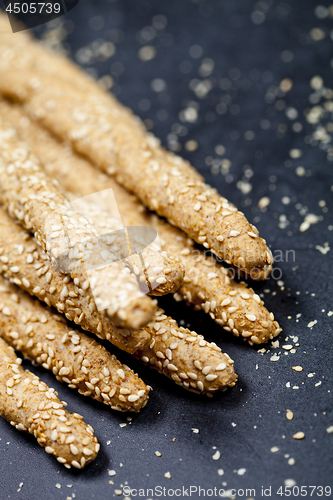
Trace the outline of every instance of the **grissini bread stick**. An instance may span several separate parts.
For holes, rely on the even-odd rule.
[[[152,319],[156,304],[141,292],[135,277],[119,258],[115,245],[108,245],[99,235],[95,228],[83,217],[72,210],[69,202],[53,181],[42,170],[37,159],[29,150],[23,142],[18,140],[16,131],[0,118],[0,201],[11,216],[15,218],[27,229],[33,231],[37,239],[49,256],[53,266],[57,266],[61,271],[71,275],[77,282],[93,288],[94,297],[98,310],[105,309],[115,325],[138,330]]]
[[[105,338],[122,350],[132,353],[147,344],[150,340],[150,333],[145,329],[133,332],[122,328],[115,327],[105,311],[97,311],[94,298],[88,289],[77,284],[67,275],[61,273],[53,268],[48,258],[36,241],[28,232],[14,222],[0,206],[0,273],[11,282],[19,286],[44,302],[49,306],[53,306],[69,320],[92,332],[101,338]]]
[[[251,343],[266,342],[277,335],[281,329],[272,314],[268,312],[259,296],[243,283],[237,283],[223,266],[196,248],[192,241],[181,231],[144,209],[135,196],[131,195],[111,178],[102,174],[98,175],[88,161],[72,152],[70,148],[59,142],[44,129],[27,117],[20,108],[0,100],[0,114],[4,115],[12,123],[40,160],[49,176],[57,178],[65,190],[70,190],[77,196],[84,196],[112,187],[124,223],[128,225],[150,225],[157,230],[163,250],[168,250],[169,255],[178,255],[186,270],[186,278],[175,296],[177,301],[183,299],[198,309],[202,308],[206,312],[219,324],[235,335],[239,335]]]
[[[134,356],[139,358],[146,364],[172,379],[175,383],[190,391],[210,396],[217,391],[223,391],[235,385],[237,378],[233,368],[233,360],[226,354],[222,353],[220,348],[216,344],[205,341],[203,336],[177,325],[176,321],[165,315],[163,310],[158,310],[155,316],[155,322],[154,326],[155,332],[150,345],[144,349],[136,352]]]
[[[65,404],[59,400],[56,392],[28,370],[24,370],[20,365],[22,359],[18,359],[13,349],[0,337],[0,414],[19,430],[26,431],[34,435],[40,445],[44,448],[46,452],[56,457],[58,461],[68,468],[74,467],[80,469],[95,459],[100,447],[91,427],[83,422],[81,416],[76,413],[71,414],[64,408]]]
[[[114,217],[114,210],[113,203],[110,203],[110,189],[98,191],[91,196],[84,196],[78,199],[71,193],[65,194],[78,212],[83,213],[86,219],[102,234],[110,234],[110,238],[116,241],[116,246],[121,253],[122,260],[131,268],[145,292],[154,296],[159,296],[175,292],[180,286],[184,278],[184,267],[177,257],[170,257],[165,251],[161,251],[159,241],[155,241],[157,234],[153,228],[141,226],[125,227],[119,219]],[[44,166],[46,172],[48,167]]]
[[[127,366],[119,362],[116,356],[112,355],[99,343],[78,330],[72,330],[64,318],[50,309],[15,286],[10,284],[0,277],[0,336],[16,350],[20,352],[24,357],[36,362],[45,368],[52,371],[58,380],[67,384],[71,388],[76,389],[82,394],[109,405],[113,410],[139,412],[147,403],[149,390],[142,380]]]
[[[29,70],[14,70],[3,71],[3,77],[0,83],[0,91],[25,103],[27,112],[39,120],[61,138],[72,143],[75,149],[86,156],[108,174],[114,175],[118,182],[138,196],[148,208],[165,217],[174,225],[185,231],[191,238],[209,248],[220,258],[224,258],[226,262],[239,268],[254,278],[265,276],[273,261],[272,255],[264,240],[260,238],[257,229],[248,222],[244,215],[240,212],[214,189],[204,183],[202,177],[183,159],[165,151],[159,144],[158,140],[146,131],[140,121],[110,95],[102,92],[97,85],[97,90],[88,93],[80,89],[80,85],[73,86],[69,82]],[[89,82],[84,77],[84,86]]]
[[[215,380],[207,380],[204,384],[203,375],[197,378],[205,385],[199,384],[197,391],[204,394],[223,389],[227,386],[232,386],[237,379],[230,359],[227,354],[222,354],[219,348],[213,343],[207,343],[202,336],[198,336],[194,333],[179,327],[175,320],[165,315],[161,309],[157,309],[153,321],[140,331],[131,333],[128,337],[122,338],[123,329],[118,329],[108,322],[106,329],[108,333],[96,331],[96,324],[101,324],[100,313],[95,314],[93,308],[90,316],[88,303],[86,308],[88,321],[79,322],[80,326],[93,324],[96,335],[106,338],[122,349],[132,354],[139,351],[136,356],[160,371],[169,376],[173,375],[172,367],[165,369],[170,356],[169,351],[175,349],[172,363],[180,373],[196,373],[197,369],[193,361],[198,361],[201,366],[206,366],[211,354],[216,361],[214,366],[221,365],[220,372]],[[37,245],[35,240],[0,209],[0,273],[11,282],[17,285],[51,306],[55,306],[60,312],[65,312],[67,319],[76,319],[82,306],[81,300],[77,301],[80,289],[74,285],[71,279],[67,275],[65,286],[63,282],[63,275],[53,269],[47,257]],[[135,334],[144,336],[145,342],[141,342],[141,346],[132,342]],[[192,357],[191,345],[192,337],[195,338],[196,358]],[[165,357],[162,369],[158,363],[154,365],[154,360],[159,360]],[[183,387],[188,389],[186,379]],[[213,390],[209,392],[211,386]]]
[[[90,95],[94,95],[99,99],[105,99],[110,102],[111,96],[100,88],[92,78],[81,70],[69,60],[58,54],[49,50],[44,46],[34,40],[27,31],[16,35],[15,40],[9,35],[2,35],[2,43],[5,50],[5,55],[0,62],[0,69],[6,71],[14,69],[33,71],[35,74],[48,75],[71,84],[75,81],[75,88],[80,90]],[[271,265],[266,266],[262,270],[252,268],[249,276],[256,279],[265,279],[271,271]],[[0,25],[7,22],[4,16],[0,16]],[[257,233],[256,229],[252,226],[255,233]],[[203,236],[199,235],[202,241]],[[25,93],[21,87],[21,92]],[[117,100],[113,102],[117,105]],[[207,242],[202,243],[207,246]],[[272,259],[271,256],[268,260]]]
[[[130,266],[139,270],[139,277],[145,277],[150,294],[157,296],[175,292],[179,287],[184,277],[184,269],[176,257],[170,257],[164,251],[163,253],[156,251],[152,244],[141,252],[143,261],[147,267],[143,269],[143,265],[139,256],[135,254],[133,244],[135,243],[133,235],[131,238],[132,248],[129,249],[131,253]],[[19,34],[11,43],[8,34],[0,37],[7,55],[11,58],[11,62],[14,66],[22,64],[25,67],[33,68],[37,64],[36,70],[46,70],[49,66],[49,57],[55,57],[57,62],[56,65],[60,71],[65,63],[68,67],[66,74],[69,78],[80,75],[81,71],[65,59],[56,57],[58,55],[48,51],[31,39],[27,32]],[[20,61],[19,53],[27,42],[31,49],[23,56],[23,60]],[[6,65],[9,59],[5,58],[0,60],[0,71],[3,69],[2,64]],[[0,25],[5,22],[4,16],[0,14]],[[87,77],[87,84],[89,81],[89,77]],[[154,272],[156,268],[159,272]],[[52,68],[52,73],[55,69],[56,68]]]

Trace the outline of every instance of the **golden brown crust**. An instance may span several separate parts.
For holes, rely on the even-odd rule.
[[[222,353],[220,348],[216,344],[205,341],[203,336],[177,325],[176,321],[165,315],[163,310],[158,310],[153,327],[155,331],[150,345],[144,349],[135,353],[135,357],[137,357],[154,369],[172,379],[175,383],[192,392],[210,395],[218,391],[223,391],[235,385],[237,378],[233,368],[233,360],[226,354]]]
[[[120,183],[133,192],[152,210],[156,211],[184,231],[197,242],[205,236],[204,245],[229,263],[258,278],[262,278],[269,272],[272,261],[272,255],[264,240],[260,238],[257,231],[236,208],[209,186],[205,185],[200,175],[184,160],[162,149],[156,139],[145,131],[141,122],[111,96],[102,91],[97,85],[68,61],[41,49],[35,42],[25,39],[25,44],[29,45],[30,56],[24,44],[16,40],[16,47],[8,47],[1,66],[4,76],[0,84],[1,91],[26,103],[26,110],[59,136],[73,144],[77,151],[87,156],[104,171],[115,176]],[[75,89],[71,84],[75,80]]]
[[[43,172],[37,159],[17,136],[16,131],[2,119],[0,119],[0,201],[9,214],[28,230],[33,231],[39,243],[48,254],[53,266],[59,266],[58,258],[61,258],[60,269],[81,284],[96,282],[93,290],[96,303],[100,309],[105,309],[115,325],[138,330],[152,319],[155,307],[153,301],[141,292],[135,277],[117,256],[117,248],[105,244],[98,236],[98,232],[86,219],[75,212],[54,181]],[[100,266],[105,261],[108,265]]]
[[[6,116],[17,129],[20,134],[39,158],[48,174],[58,179],[64,189],[70,190],[77,196],[84,196],[106,189],[113,190],[122,219],[127,226],[145,225],[153,227],[157,230],[163,250],[180,259],[186,270],[186,276],[175,296],[176,300],[186,300],[186,302],[204,310],[219,324],[235,335],[239,335],[251,343],[266,342],[280,333],[281,328],[264,306],[262,300],[244,283],[237,283],[220,263],[196,248],[192,241],[181,231],[145,209],[135,196],[129,194],[112,179],[102,174],[97,175],[90,163],[72,152],[70,148],[60,143],[37,124],[26,117],[21,108],[0,101],[0,113]]]
[[[59,400],[55,391],[44,383],[36,375],[20,367],[21,360],[17,358],[13,349],[0,337],[0,414],[19,430],[27,431],[34,435],[40,445],[45,448],[46,452],[56,457],[58,461],[68,468],[74,467],[80,469],[95,459],[99,449],[99,445],[91,427],[83,422],[81,416],[75,413],[71,414],[64,407],[64,403]]]
[[[70,192],[66,193],[67,197],[78,212],[84,214],[84,216],[104,238],[117,248],[122,260],[134,273],[143,290],[149,295],[158,296],[176,292],[184,280],[184,267],[177,257],[170,257],[165,251],[161,251],[160,245],[156,238],[157,234],[151,227],[134,227],[130,228],[123,225],[114,212],[114,207],[109,203],[110,192],[101,186],[101,190],[91,196],[85,196],[85,190],[81,191],[82,197],[78,198],[73,192],[80,195],[79,191],[72,187]],[[38,144],[41,138],[37,128],[34,142]],[[45,171],[52,170],[47,164],[47,159],[43,157]],[[89,178],[85,182],[89,190]]]
[[[76,285],[70,277],[55,270],[48,259],[34,238],[18,225],[0,208],[0,273],[11,282],[22,288],[30,294],[35,296],[50,306],[54,307],[69,320],[92,332],[101,338],[105,338],[122,350],[132,353],[150,341],[150,334],[144,329],[134,332],[115,327],[105,311],[96,311],[94,297],[90,294],[88,289],[83,289],[80,285]]]
[[[64,311],[69,320],[75,313],[77,316],[75,300],[79,295],[79,289],[69,277],[65,277],[66,281],[65,288],[63,282],[63,275],[52,269],[45,255],[42,260],[43,253],[32,238],[0,209],[0,272],[11,282],[19,286],[48,304],[57,307],[60,313]],[[136,357],[158,358],[158,353],[168,349],[168,345],[174,342],[175,333],[179,332],[178,347],[173,364],[181,371],[187,366],[190,373],[193,369],[193,362],[186,338],[190,333],[177,325],[176,321],[164,315],[162,310],[157,308],[153,322],[149,323],[144,329],[136,332],[127,332],[127,337],[124,337],[124,330],[114,327],[109,321],[106,325],[107,333],[102,330],[100,334],[95,323],[105,325],[99,313],[93,312],[89,315],[89,304],[86,308],[87,312],[79,326],[88,325],[90,330],[93,325],[96,334],[109,340],[120,348],[132,354],[138,351]],[[198,337],[209,350],[201,349],[197,352],[197,359],[203,367],[207,365],[206,359],[210,352],[214,354],[217,363],[220,358],[219,364],[224,363],[226,355],[222,354],[217,346],[205,342],[202,337]],[[227,364],[225,370],[212,385],[213,389],[217,386],[222,390],[228,385],[232,385],[237,378],[232,367]],[[163,323],[164,345],[159,345],[159,334],[155,326],[157,321]],[[134,334],[143,336],[145,341],[143,347],[133,342]],[[26,263],[26,251],[34,248],[33,254],[34,262]],[[206,383],[202,393],[206,393],[211,385]],[[169,377],[168,369],[162,371]],[[37,262],[38,269],[36,274],[35,266]],[[79,304],[82,308],[81,295]],[[185,339],[181,338],[185,331]],[[71,297],[75,293],[76,297]]]
[[[40,364],[46,369],[51,370],[59,381],[66,383],[71,388],[76,389],[82,394],[109,405],[112,409],[120,411],[140,411],[147,403],[149,390],[142,380],[126,365],[121,364],[115,356],[110,354],[104,347],[95,340],[78,330],[72,330],[64,318],[50,309],[15,286],[10,284],[0,277],[0,336],[16,350],[21,352],[23,356]]]

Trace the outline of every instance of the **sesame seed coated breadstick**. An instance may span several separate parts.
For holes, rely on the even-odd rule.
[[[233,368],[233,360],[226,354],[222,353],[220,348],[216,344],[205,341],[203,336],[177,325],[176,321],[165,315],[161,309],[156,312],[154,327],[155,333],[149,346],[135,353],[135,357],[139,358],[146,364],[169,377],[177,384],[190,391],[202,394],[212,395],[215,391],[223,391],[236,384],[237,378]]]
[[[128,337],[122,337],[123,329],[118,329],[108,322],[106,326],[108,333],[96,331],[96,323],[106,325],[97,313],[93,312],[86,316],[89,321],[81,321],[80,326],[93,324],[96,335],[106,338],[122,349],[132,354],[136,352],[136,356],[168,376],[174,373],[166,367],[169,360],[169,353],[177,339],[177,344],[172,363],[180,373],[196,373],[194,362],[196,360],[203,366],[207,365],[212,355],[216,366],[226,363],[225,366],[217,378],[211,381],[197,380],[203,382],[197,386],[197,391],[204,393],[222,390],[227,386],[232,386],[237,379],[230,360],[226,354],[222,354],[217,346],[206,342],[203,337],[178,326],[175,320],[166,316],[162,310],[157,308],[153,321],[140,331],[130,333]],[[63,275],[52,268],[46,256],[36,244],[35,240],[0,209],[0,273],[11,282],[19,286],[48,304],[56,307],[61,312],[65,312],[67,319],[72,319],[73,314],[77,315],[74,301],[79,294],[79,288],[75,286],[70,278],[66,276],[66,286],[63,285]],[[132,343],[135,335],[143,336],[145,341],[142,345]],[[195,339],[195,357],[192,357],[192,339]],[[163,367],[154,361],[160,359],[164,359]],[[188,389],[186,379],[182,387]],[[33,257],[32,263],[29,254]],[[38,269],[36,274],[36,265]]]
[[[119,183],[137,195],[144,204],[186,232],[191,238],[209,248],[220,258],[242,270],[254,278],[262,278],[267,275],[273,260],[272,255],[264,240],[260,238],[257,229],[246,220],[245,216],[215,190],[204,183],[202,177],[184,160],[162,149],[157,139],[146,132],[141,122],[110,95],[102,91],[100,87],[61,56],[53,56],[28,37],[16,40],[15,47],[11,46],[7,35],[7,48],[0,67],[3,74],[0,84],[0,91],[25,103],[27,112],[39,120],[61,138],[72,143],[75,149],[89,158],[108,174],[115,176]]]
[[[157,230],[163,250],[167,250],[169,255],[177,255],[185,267],[186,273],[184,281],[175,296],[176,300],[184,300],[207,313],[220,325],[237,336],[241,336],[250,343],[263,343],[279,334],[281,329],[272,314],[268,312],[259,296],[243,282],[237,283],[223,266],[196,248],[192,241],[181,231],[146,210],[134,196],[129,194],[112,179],[102,174],[98,175],[88,161],[72,152],[70,148],[62,144],[36,123],[27,118],[20,108],[0,100],[0,114],[6,116],[38,157],[49,175],[58,179],[64,189],[70,190],[77,196],[83,196],[109,188],[113,189],[118,207],[125,224],[152,226]]]
[[[109,206],[108,199],[110,195],[109,190],[101,189],[99,193],[94,193],[93,199],[85,196],[78,199],[70,193],[66,193],[68,198],[79,212],[84,214],[85,218],[103,235],[112,233],[109,237],[119,250],[122,260],[131,268],[145,293],[155,296],[159,296],[175,292],[180,286],[184,278],[184,267],[177,257],[170,257],[165,251],[161,251],[159,243],[151,240],[156,238],[157,234],[153,228],[140,226],[130,228],[124,227],[120,221],[114,217],[113,208]],[[95,203],[96,195],[99,199],[98,205]],[[50,168],[45,163],[45,172]],[[71,188],[71,191],[77,192],[76,188]],[[105,203],[100,202],[105,199]]]
[[[59,381],[66,383],[70,388],[77,389],[82,394],[109,405],[112,409],[120,411],[140,411],[147,403],[149,390],[140,378],[128,367],[120,363],[115,356],[110,354],[103,346],[80,331],[71,329],[64,318],[50,309],[15,286],[10,284],[0,277],[0,336],[16,350],[21,352],[23,356],[40,364],[46,369],[51,370]]]
[[[114,252],[118,251],[114,244],[110,247],[98,234],[95,228],[83,217],[73,211],[67,199],[54,183],[42,170],[37,159],[17,136],[16,131],[0,118],[0,201],[11,216],[15,218],[27,229],[33,231],[38,241],[48,254],[53,266],[70,275],[80,284],[92,287],[96,304],[100,310],[105,309],[115,325],[138,330],[152,319],[155,307],[154,302],[140,291],[135,277]]]
[[[34,435],[40,445],[45,448],[46,452],[56,457],[58,461],[68,468],[74,467],[80,469],[95,459],[100,447],[91,427],[83,422],[81,416],[76,413],[71,414],[64,408],[65,404],[58,399],[57,393],[43,382],[36,375],[20,367],[21,359],[17,358],[13,349],[0,337],[0,414],[19,430],[26,431]]]
[[[94,298],[88,289],[83,288],[68,276],[61,273],[53,268],[48,258],[36,241],[28,232],[14,222],[0,207],[0,273],[12,283],[17,285],[44,302],[49,306],[53,306],[69,320],[92,332],[101,338],[105,338],[122,350],[132,353],[147,344],[150,340],[150,334],[144,329],[133,332],[122,328],[115,327],[105,311],[97,311]]]

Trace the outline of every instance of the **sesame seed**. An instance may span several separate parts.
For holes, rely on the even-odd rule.
[[[120,378],[124,380],[126,377],[125,378],[125,373],[123,369],[121,367],[118,371],[117,369],[117,374],[118,374]]]
[[[207,278],[208,279],[213,279],[219,276],[217,275],[219,274],[212,272],[210,273],[208,273]]]
[[[230,297],[228,297],[222,301],[221,306],[226,306],[230,304],[231,302],[231,301]]]
[[[83,448],[82,452],[87,456],[89,456],[93,454],[93,451],[90,449],[86,447],[84,448]]]
[[[216,371],[221,371],[225,369],[226,368],[226,364],[225,363],[221,363],[216,367]]]
[[[288,488],[291,488],[296,485],[296,481],[292,479],[287,479],[284,481],[284,485]]]
[[[174,365],[170,363],[168,365],[168,369],[171,371],[175,372],[178,371],[178,368]]]
[[[79,451],[77,447],[75,445],[71,444],[70,443],[70,448],[71,452],[73,455],[77,455]]]
[[[304,438],[305,436],[304,432],[300,431],[298,432],[293,435],[293,439],[298,440],[300,440]]]
[[[291,410],[287,410],[286,414],[286,418],[289,420],[292,420],[294,415],[293,416],[293,412]]]

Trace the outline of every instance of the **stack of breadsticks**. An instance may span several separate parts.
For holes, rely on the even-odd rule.
[[[235,385],[237,379],[231,358],[214,343],[208,343],[203,336],[179,326],[158,307],[154,297],[174,292],[174,297],[208,313],[223,328],[253,345],[266,342],[282,331],[257,294],[243,282],[234,281],[225,267],[196,246],[194,241],[255,279],[264,279],[271,270],[272,254],[258,232],[235,207],[205,183],[188,163],[161,148],[156,138],[147,133],[138,119],[69,61],[45,49],[25,33],[1,35],[0,78],[0,272],[0,347],[4,351],[0,366],[0,394],[4,417],[19,429],[32,431],[41,445],[67,467],[82,467],[96,456],[98,447],[89,427],[84,428],[60,407],[54,392],[22,369],[8,344],[28,358],[52,371],[59,380],[118,411],[140,411],[148,401],[149,389],[133,371],[81,330],[87,330],[132,355],[189,390],[210,396]],[[89,195],[112,189],[121,218],[116,220],[107,205],[102,209],[87,202]],[[143,249],[140,236],[129,237],[131,226],[153,227],[158,233],[161,248],[152,243]],[[0,14],[0,28],[5,19]],[[32,409],[38,407],[37,416]]]

